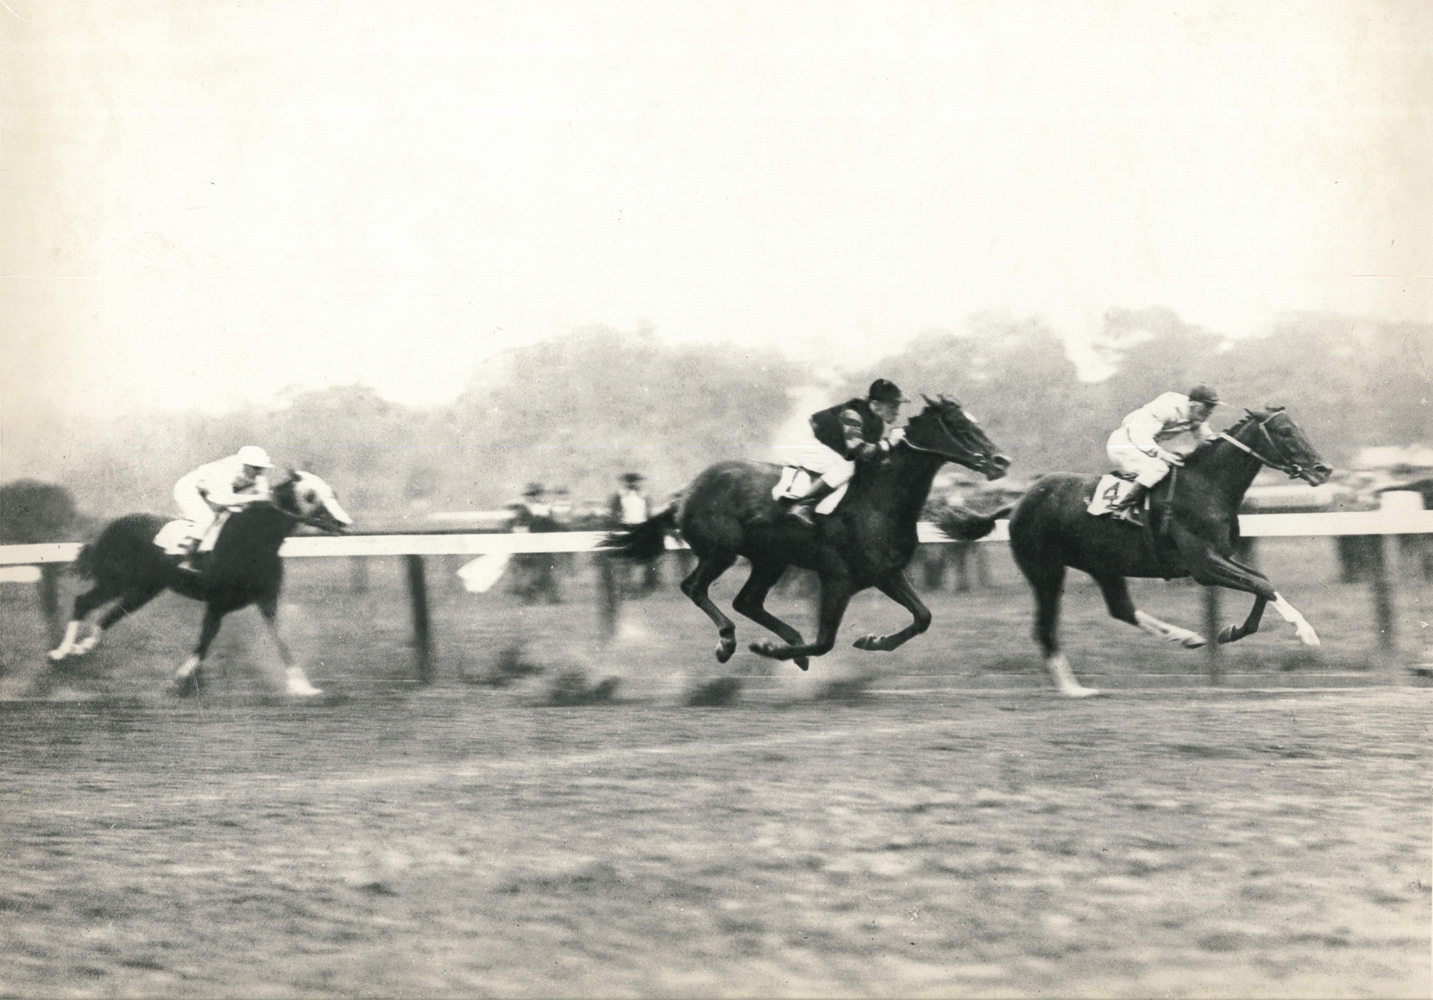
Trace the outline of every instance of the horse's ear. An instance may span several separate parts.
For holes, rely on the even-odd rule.
[[[1284,411],[1285,407],[1278,405],[1266,404],[1266,408],[1269,414],[1272,414]]]
[[[927,406],[933,406],[938,405],[928,395],[923,392],[921,394]]]

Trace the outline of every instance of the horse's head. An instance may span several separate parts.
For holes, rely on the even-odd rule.
[[[925,395],[926,407],[910,419],[905,429],[907,445],[917,450],[935,453],[946,459],[982,473],[990,480],[1000,479],[1008,470],[1011,460],[1002,455],[972,417],[966,413],[960,403],[941,395],[936,401]]]
[[[304,523],[332,533],[340,533],[354,522],[341,506],[332,487],[314,473],[290,470],[287,477],[272,488],[273,500],[278,507]]]
[[[1300,478],[1315,486],[1328,482],[1333,470],[1320,457],[1303,430],[1281,406],[1271,406],[1263,411],[1246,410],[1247,415],[1225,433],[1243,445],[1266,465],[1284,472],[1293,478]]]

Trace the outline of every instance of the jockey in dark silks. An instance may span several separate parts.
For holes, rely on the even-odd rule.
[[[813,511],[820,501],[850,480],[858,462],[880,461],[905,434],[898,428],[886,433],[887,429],[898,417],[901,404],[908,401],[895,384],[885,379],[878,379],[871,385],[866,398],[857,397],[813,414],[809,420],[814,437],[823,447],[806,449],[801,457],[791,463],[818,474],[805,492],[793,492],[791,487],[778,500],[793,516],[814,527]]]

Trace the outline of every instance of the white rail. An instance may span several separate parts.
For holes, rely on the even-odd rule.
[[[388,556],[411,555],[479,555],[491,553],[587,552],[597,549],[606,532],[556,532],[501,534],[393,534],[389,535],[299,536],[286,539],[280,554],[287,557]],[[1433,533],[1433,510],[1387,510],[1352,512],[1241,515],[1240,532],[1247,537],[1402,535]],[[0,565],[32,565],[73,562],[81,543],[69,542],[0,546]],[[918,525],[918,539],[925,543],[950,542],[932,523]],[[1008,522],[1001,520],[986,541],[1008,541]],[[669,550],[686,547],[668,538]]]

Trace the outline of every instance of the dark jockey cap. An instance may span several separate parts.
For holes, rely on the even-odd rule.
[[[1200,384],[1191,389],[1188,393],[1188,398],[1192,401],[1204,402],[1212,406],[1217,406],[1222,402],[1216,390],[1206,385]]]
[[[872,383],[868,392],[868,398],[873,401],[887,403],[899,403],[908,402],[896,385],[887,379],[882,378],[876,380]]]

